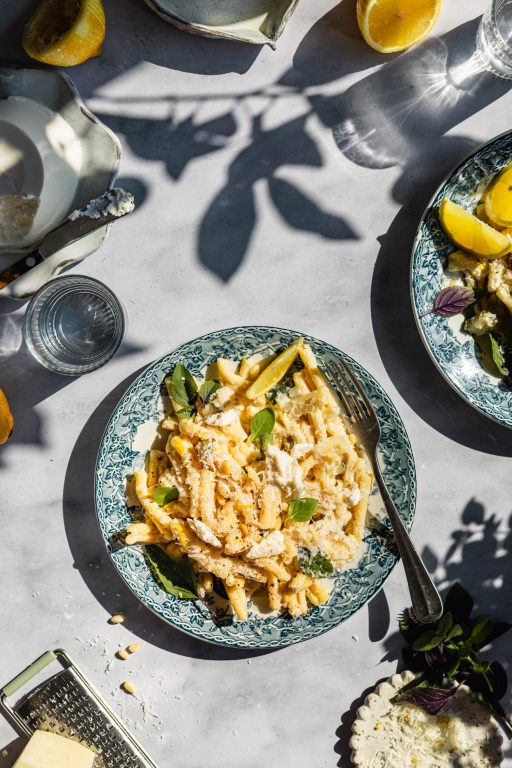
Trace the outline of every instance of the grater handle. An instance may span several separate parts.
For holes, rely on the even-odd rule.
[[[52,662],[57,659],[56,653],[50,650],[43,654],[5,686],[0,692],[3,699],[13,695],[18,690]]]

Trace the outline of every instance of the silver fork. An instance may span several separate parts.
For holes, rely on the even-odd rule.
[[[341,357],[339,360],[332,359],[325,365],[328,379],[337,394],[354,435],[371,459],[377,484],[390,519],[397,545],[403,564],[409,588],[413,610],[417,619],[422,623],[430,623],[436,621],[442,616],[443,608],[441,598],[423,562],[417,552],[390,496],[378,464],[377,449],[380,438],[380,426],[374,410],[361,386]]]

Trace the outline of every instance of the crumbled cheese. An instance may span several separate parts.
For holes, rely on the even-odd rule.
[[[226,385],[221,387],[216,391],[215,396],[215,404],[219,407],[223,407],[235,393],[232,387]]]
[[[269,445],[266,450],[267,482],[278,485],[287,496],[298,496],[303,493],[304,489],[300,467],[296,458],[272,445]]]
[[[281,554],[285,548],[285,541],[283,533],[280,531],[272,531],[258,543],[253,545],[252,547],[246,555],[247,558],[252,559],[265,558]]]
[[[208,525],[197,519],[192,518],[188,518],[187,521],[190,527],[199,538],[206,543],[214,547],[220,548],[222,545],[221,541],[218,539]]]
[[[496,327],[498,320],[497,316],[493,312],[487,311],[482,311],[465,321],[464,330],[474,335],[479,336],[489,332]]]
[[[211,426],[222,427],[232,425],[237,418],[238,414],[236,409],[233,408],[228,410],[215,413],[209,416],[205,420],[206,424]]]
[[[293,458],[298,459],[302,458],[308,453],[312,451],[315,447],[315,445],[311,443],[296,443],[292,449],[292,454]]]
[[[82,209],[74,210],[69,216],[70,221],[79,218],[90,218],[97,219],[103,216],[111,215],[116,217],[120,217],[132,211],[135,206],[133,195],[120,188],[115,188],[108,191],[99,197],[92,200]]]
[[[198,442],[195,447],[198,458],[203,468],[208,469],[214,469],[215,453],[214,445],[212,439],[206,439]]]
[[[360,490],[357,486],[353,486],[350,488],[345,489],[343,495],[345,500],[350,507],[356,506],[360,502],[361,498],[361,494]]]

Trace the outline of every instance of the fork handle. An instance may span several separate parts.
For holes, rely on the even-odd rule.
[[[443,615],[443,605],[439,594],[421,558],[417,552],[390,496],[383,478],[376,457],[374,463],[376,480],[389,517],[391,522],[396,542],[404,568],[409,588],[412,603],[412,607],[417,618],[422,623],[429,623],[437,621]]]

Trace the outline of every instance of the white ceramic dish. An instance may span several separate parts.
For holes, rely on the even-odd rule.
[[[117,174],[121,153],[120,143],[115,135],[90,112],[80,98],[70,79],[61,73],[48,69],[0,67],[0,194],[21,194],[39,196],[41,201],[29,233],[15,245],[0,247],[0,267],[5,267],[36,247],[46,233],[64,221],[70,213],[110,188]],[[108,231],[106,227],[63,249],[0,291],[0,297],[26,298],[70,263],[80,261],[100,246]]]
[[[286,24],[298,4],[299,0],[246,0],[242,3],[237,0],[164,0],[146,0],[147,5],[166,21],[190,33],[202,36],[222,38],[260,45],[269,44],[273,49]]]
[[[419,768],[444,768],[449,765],[470,768],[498,768],[503,762],[502,738],[496,721],[491,714],[468,696],[469,689],[462,685],[451,703],[445,705],[438,715],[432,716],[411,705],[395,705],[390,701],[398,691],[415,678],[415,673],[406,671],[395,675],[379,685],[366,698],[363,705],[357,710],[357,717],[352,727],[352,736],[350,740],[352,764],[358,768],[402,768],[415,765]],[[469,745],[473,746],[473,754],[468,754]],[[450,753],[445,748],[445,744],[450,746]],[[393,718],[388,717],[393,711]]]

